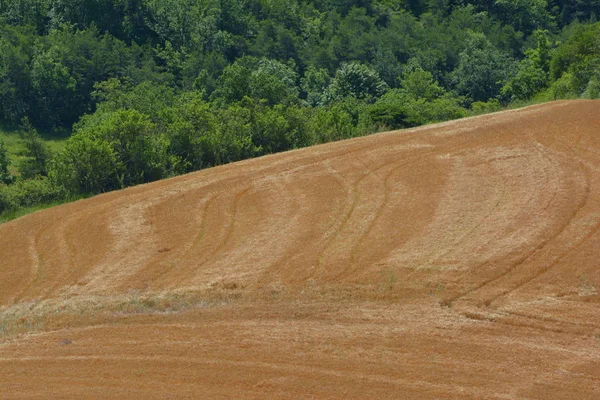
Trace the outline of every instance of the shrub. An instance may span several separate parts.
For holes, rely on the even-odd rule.
[[[70,191],[83,194],[98,193],[153,181],[166,177],[168,173],[170,162],[167,152],[168,140],[161,134],[157,132],[149,117],[134,110],[121,110],[113,112],[94,114],[82,120],[73,136],[68,140],[65,150],[53,164],[52,178],[63,185]]]
[[[495,99],[491,99],[487,102],[475,102],[471,104],[472,109],[472,113],[476,115],[500,111],[502,107],[501,106],[499,100]]]
[[[25,180],[20,179],[11,185],[6,185],[0,184],[0,213],[14,210],[24,207],[30,207],[42,204],[60,201],[66,199],[66,194],[64,190],[50,179],[46,177],[36,177],[38,178]]]
[[[12,178],[9,172],[10,158],[9,160],[8,152],[3,142],[0,138],[0,183],[4,183],[6,184],[11,182]]]
[[[11,211],[15,209],[19,206],[10,192],[7,185],[0,183],[0,214],[5,213],[3,212]]]
[[[46,143],[41,138],[36,130],[32,126],[27,118],[24,118],[22,122],[22,142],[25,149],[24,154],[27,158],[19,163],[18,168],[21,175],[24,179],[30,179],[39,176],[48,176],[48,167],[51,157],[51,153]]]

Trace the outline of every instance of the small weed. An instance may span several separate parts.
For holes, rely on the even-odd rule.
[[[446,291],[446,285],[440,282],[432,288],[431,287],[429,294],[432,297],[441,297]]]
[[[452,308],[453,304],[451,300],[443,300],[441,301],[440,302],[440,306],[443,308]]]
[[[383,291],[384,290],[390,291],[394,289],[395,285],[398,280],[396,275],[391,269],[381,270],[381,279],[382,281],[380,287]]]

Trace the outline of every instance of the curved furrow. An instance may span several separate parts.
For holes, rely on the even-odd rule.
[[[567,228],[580,211],[585,205],[589,196],[589,182],[586,181],[583,198],[575,205],[566,221],[563,221],[551,235],[543,239],[537,244],[520,256],[507,267],[503,268],[502,272],[482,281],[474,287],[458,295],[446,300],[446,304],[450,304],[456,301],[480,290],[485,287],[489,286],[510,274],[544,249],[550,243],[556,240]],[[480,269],[485,267],[487,263],[479,264],[476,269]],[[484,304],[489,305],[490,299],[485,299]]]
[[[503,189],[503,193],[501,197],[487,215],[488,218],[494,215],[494,211],[498,211],[501,205],[506,199],[508,192],[506,189],[510,180],[502,174],[503,183],[502,187]],[[462,283],[465,279],[472,278],[471,274],[476,272],[484,267],[487,263],[487,260],[482,263],[474,266],[468,269],[466,273],[459,279],[454,281],[454,283]],[[532,208],[529,206],[536,197],[536,190],[530,190],[527,199],[521,209],[528,210]],[[552,204],[557,194],[557,190],[553,192],[543,209],[541,214],[543,215],[547,211],[548,207]],[[484,242],[484,246],[490,246],[495,239],[492,235]],[[549,175],[544,173],[545,184],[541,186],[544,187],[549,184]],[[501,159],[503,160],[516,159],[521,157],[506,156]],[[548,158],[543,156],[543,154],[536,146],[535,151],[547,160],[550,160]],[[477,225],[477,228],[482,227],[484,219],[481,223]],[[527,166],[533,168],[534,164],[530,162]],[[523,168],[523,170],[529,170],[529,168]],[[487,165],[488,161],[484,161]],[[508,202],[505,206],[509,205]],[[553,164],[550,161],[549,164]]]

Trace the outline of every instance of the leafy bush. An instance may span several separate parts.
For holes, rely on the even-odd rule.
[[[96,114],[83,120],[74,134],[68,141],[65,151],[57,157],[54,167],[53,177],[70,190],[82,193],[98,193],[157,180],[167,176],[169,170],[168,143],[165,136],[157,132],[149,117],[134,110],[121,110],[113,112]]]
[[[475,102],[471,104],[472,113],[476,115],[500,111],[502,107],[498,99],[491,99],[487,102]]]
[[[462,99],[445,91],[434,78],[431,73],[417,66],[408,71],[400,78],[400,88],[391,90],[379,99],[376,103],[369,107],[369,113],[372,120],[376,123],[386,128],[395,129],[415,126],[464,117],[467,111],[461,105]]]
[[[9,171],[10,161],[7,150],[3,142],[0,138],[0,183],[5,183],[5,184],[9,183],[13,180]]]
[[[314,132],[316,143],[325,143],[337,140],[345,139],[353,137],[357,135],[357,130],[353,121],[353,117],[345,108],[341,103],[334,103],[326,107],[318,108],[310,122],[312,132]]]
[[[17,209],[19,205],[9,191],[7,185],[0,183],[0,214]]]
[[[0,213],[14,210],[18,208],[35,206],[41,204],[65,200],[66,194],[62,187],[56,184],[50,179],[46,177],[37,177],[39,178],[25,180],[21,179],[17,180],[14,184],[8,185],[0,184]]]
[[[599,76],[590,80],[583,95],[583,97],[590,99],[600,99],[600,74],[599,72]]]
[[[534,33],[537,43],[537,48],[528,50],[526,53],[527,57],[519,63],[516,74],[512,76],[501,90],[502,95],[507,96],[512,100],[526,100],[532,97],[546,87],[548,83],[549,77],[550,51],[549,53],[550,42],[547,36],[548,32],[539,30]]]
[[[24,179],[29,179],[41,176],[48,176],[48,167],[51,157],[51,153],[46,143],[41,138],[37,132],[29,122],[29,120],[25,117],[22,123],[22,133],[21,131],[22,143],[25,149],[23,156],[28,157],[19,163],[18,168],[21,175]]]
[[[578,90],[575,83],[573,75],[569,73],[565,73],[557,80],[551,85],[548,91],[550,94],[552,100],[562,99],[575,98],[579,96]]]
[[[168,154],[175,157],[175,173],[188,172],[242,159],[246,154],[244,149],[249,146],[249,133],[245,132],[243,127],[230,129],[231,125],[235,125],[247,112],[239,106],[230,106],[229,109],[239,111],[239,115],[230,120],[229,126],[222,124],[220,120],[227,118],[236,112],[229,113],[225,110],[218,110],[198,96],[184,96],[178,105],[170,110],[168,121],[165,127],[168,141]]]
[[[86,194],[93,194],[122,188],[119,172],[119,164],[117,155],[110,143],[104,140],[83,135],[74,135],[68,142],[64,151],[57,156],[52,164],[50,177],[71,194],[81,193]]]

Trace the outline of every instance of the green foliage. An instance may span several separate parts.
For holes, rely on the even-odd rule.
[[[356,62],[344,63],[336,72],[335,76],[327,90],[327,95],[329,100],[337,100],[352,96],[360,100],[373,101],[383,95],[387,89],[387,85],[379,76],[376,71],[367,65]]]
[[[159,121],[164,110],[174,105],[176,101],[177,96],[173,88],[161,83],[157,83],[145,81],[137,85],[133,85],[129,82],[123,82],[116,78],[112,78],[98,83],[94,86],[95,90],[92,94],[95,100],[99,102],[97,106],[97,112],[111,112],[124,109],[129,110],[136,110],[151,117],[154,122]]]
[[[408,122],[408,115],[407,104],[410,100],[398,89],[392,89],[369,108],[369,112],[371,120],[380,126],[392,129],[396,129],[408,127],[412,125]]]
[[[253,64],[255,64],[254,59],[246,58],[241,58],[231,65],[226,67],[223,72],[218,81],[217,88],[212,95],[213,99],[221,100],[226,103],[232,103],[240,100],[250,94],[250,80]]]
[[[423,98],[414,98],[409,96],[400,89],[393,89],[385,95],[369,109],[373,121],[386,128],[393,129],[403,128],[417,126],[433,122],[437,122],[465,117],[467,112],[460,104],[460,99],[447,94],[441,97],[430,100]]]
[[[10,27],[0,27],[0,117],[5,120],[15,123],[17,122],[30,111],[31,106],[30,101],[30,88],[31,84],[30,71],[31,49],[32,48],[33,34],[29,28],[23,27],[14,28]]]
[[[501,89],[506,83],[514,68],[514,62],[509,56],[494,48],[487,38],[482,34],[472,33],[467,41],[465,49],[460,53],[458,66],[453,73],[453,77],[456,88],[462,94],[467,96],[474,101],[486,101],[499,95]]]
[[[257,59],[253,57],[243,57],[230,66],[226,67],[219,79],[218,87],[213,94],[213,98],[228,103],[239,101],[248,96],[258,100],[265,100],[272,105],[287,102],[295,102],[298,96],[298,89],[296,85],[297,75],[293,68],[281,62],[267,58]]]
[[[314,133],[316,143],[325,143],[338,140],[350,138],[357,136],[358,132],[354,123],[353,117],[343,104],[339,103],[332,103],[326,107],[318,108],[314,117],[310,122],[311,129]]]
[[[190,172],[196,170],[239,160],[245,157],[247,149],[250,145],[250,136],[243,126],[238,129],[222,124],[220,120],[223,114],[229,116],[235,113],[234,108],[241,113],[229,122],[233,126],[245,112],[237,106],[230,106],[231,114],[226,111],[219,111],[197,96],[185,96],[178,105],[169,111],[169,121],[166,129],[169,142],[168,153],[175,157],[175,172]]]
[[[286,107],[282,105],[278,105],[273,107],[265,107],[261,105],[257,105],[252,111],[253,116],[251,125],[252,141],[258,155],[274,153],[305,146],[312,143],[306,123],[305,114],[296,107]]]
[[[534,34],[537,41],[537,48],[526,52],[527,57],[520,62],[518,68],[516,75],[510,78],[506,84],[501,90],[502,95],[507,96],[512,100],[526,100],[532,97],[546,87],[549,79],[550,51],[550,43],[547,36],[547,31],[536,31]]]
[[[498,14],[506,22],[513,26],[519,31],[531,32],[536,28],[546,28],[551,26],[553,17],[550,13],[547,0],[495,0],[494,4]]]
[[[48,167],[51,157],[51,153],[46,143],[42,140],[40,136],[30,123],[28,119],[24,117],[22,124],[22,130],[21,134],[25,159],[19,163],[18,168],[21,175],[24,179],[29,179],[37,177],[43,177],[48,175]]]
[[[0,183],[4,183],[6,184],[12,182],[12,177],[9,171],[10,161],[7,150],[2,139],[0,139]]]
[[[26,207],[32,207],[41,204],[60,201],[65,199],[65,193],[62,187],[58,186],[50,179],[46,177],[37,177],[33,179],[19,179],[14,183],[10,185],[5,185],[0,182],[0,213],[11,211]]]
[[[86,194],[94,194],[121,188],[117,153],[108,141],[83,135],[74,135],[68,142],[63,152],[57,156],[53,163],[50,173],[50,177],[71,194],[81,193]]]
[[[76,96],[76,88],[77,82],[71,75],[67,67],[60,62],[60,57],[56,48],[52,48],[45,50],[37,48],[33,56],[31,66],[31,82],[37,110],[35,118],[39,126],[50,127],[60,126],[62,122],[72,120],[70,105],[73,103]]]
[[[548,81],[548,75],[543,69],[538,67],[531,59],[527,58],[520,62],[518,69],[517,74],[509,80],[501,90],[502,94],[509,97],[512,100],[527,100],[544,88]]]
[[[397,79],[402,73],[402,67],[393,51],[390,49],[384,48],[380,48],[375,54],[371,63],[372,66],[384,82],[392,88],[397,86]]]
[[[422,99],[427,101],[431,101],[444,95],[445,91],[434,78],[432,74],[428,71],[426,71],[419,67],[414,67],[411,71],[407,71],[400,80],[401,92],[411,99]]]
[[[565,73],[557,80],[552,84],[548,90],[552,100],[563,99],[576,98],[579,94],[575,82],[573,75],[569,73]]]
[[[556,49],[550,63],[550,77],[553,82],[553,92],[559,96],[566,91],[574,95],[579,96],[584,93],[592,81],[597,80],[600,73],[600,23],[588,25],[576,25],[564,44]],[[569,78],[562,79],[566,73]]]
[[[496,99],[491,99],[487,102],[474,102],[471,106],[472,114],[477,115],[499,111],[502,109],[500,102]]]
[[[593,99],[600,99],[600,73],[598,77],[596,77],[592,78],[589,82],[583,95],[584,98]]]
[[[297,74],[291,67],[275,60],[263,58],[258,63],[256,67],[251,73],[249,86],[252,97],[258,100],[266,100],[268,104],[273,105],[296,100],[298,96],[298,91],[296,83],[297,79]]]
[[[52,177],[72,192],[85,193],[98,193],[161,179],[168,175],[169,161],[166,138],[157,132],[149,117],[134,110],[120,110],[96,115],[84,120],[67,144],[65,151],[58,156],[53,168]]]
[[[324,104],[325,98],[325,92],[330,83],[330,77],[328,71],[325,69],[319,69],[311,65],[304,75],[304,76],[301,80],[301,86],[306,95],[306,104],[313,107]]]
[[[424,70],[417,65],[412,64],[409,69],[400,79],[400,88],[391,90],[387,93],[369,109],[372,120],[383,127],[393,129],[416,126],[428,123],[460,118],[466,115],[466,111],[460,104],[462,100],[445,91],[434,78],[430,72]]]

